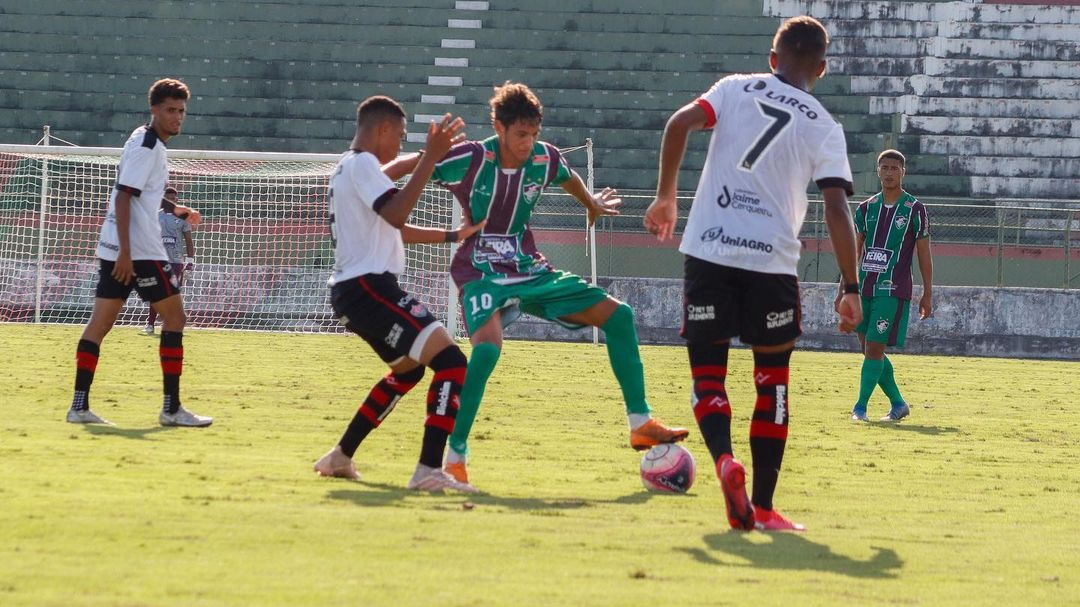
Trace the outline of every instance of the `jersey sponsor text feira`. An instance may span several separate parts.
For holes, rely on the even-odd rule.
[[[158,213],[168,178],[166,145],[158,138],[156,131],[148,125],[143,125],[134,130],[125,143],[117,170],[116,183],[111,191],[106,218],[102,224],[99,242],[96,253],[97,257],[109,261],[117,261],[120,247],[117,227],[115,205],[117,196],[121,191],[131,193],[129,236],[130,255],[132,260],[169,260],[162,241]]]
[[[403,273],[405,266],[405,253],[400,231],[380,216],[377,212],[397,190],[393,183],[382,171],[377,158],[369,152],[350,150],[342,155],[330,179],[328,195],[332,237],[334,242],[335,263],[328,284],[332,286],[344,280],[371,273]]]
[[[807,211],[806,186],[813,179],[819,187],[838,186],[853,194],[852,181],[843,129],[814,97],[773,74],[740,74],[723,78],[695,102],[710,116],[706,126],[713,129],[705,162],[680,247],[682,253],[721,265],[768,273],[796,275],[801,246],[798,236]]]

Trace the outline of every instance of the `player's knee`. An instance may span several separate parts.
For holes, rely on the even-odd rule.
[[[634,327],[635,317],[633,310],[627,303],[620,302],[611,315],[603,325],[602,328],[605,332],[623,330],[629,329]]]
[[[163,330],[178,332],[182,332],[186,324],[186,314],[182,308],[166,312],[159,311],[159,315],[162,318]]]
[[[448,369],[463,368],[467,366],[467,359],[457,345],[450,345],[442,350],[432,358],[428,365],[430,367],[437,372]]]

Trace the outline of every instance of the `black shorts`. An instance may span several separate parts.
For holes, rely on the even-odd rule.
[[[386,364],[393,364],[405,357],[418,361],[426,341],[442,324],[430,312],[426,306],[400,288],[396,276],[391,273],[367,274],[340,282],[331,288],[331,303],[335,316],[342,325],[365,340]]]
[[[175,265],[159,260],[133,260],[135,278],[126,285],[119,282],[111,275],[115,266],[115,261],[100,259],[99,279],[95,293],[96,297],[106,299],[126,299],[134,288],[144,301],[155,303],[179,293],[180,282],[174,271]]]
[[[801,335],[801,310],[797,277],[790,275],[764,273],[715,264],[686,255],[684,265],[684,291],[683,322],[680,334],[690,343],[709,343],[737,336],[744,344],[767,346],[783,344]]]

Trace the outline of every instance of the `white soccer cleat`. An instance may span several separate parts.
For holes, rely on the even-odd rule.
[[[213,417],[201,416],[193,413],[180,406],[176,412],[171,414],[162,411],[159,416],[159,421],[162,426],[193,427],[206,427],[211,425],[213,421]]]
[[[313,470],[323,477],[333,477],[344,478],[350,480],[359,480],[360,476],[355,467],[354,461],[343,453],[340,445],[336,445],[335,447],[316,462],[313,467]]]
[[[448,489],[465,493],[479,493],[476,488],[466,483],[459,482],[444,470],[440,468],[433,468],[419,463],[414,473],[407,485],[407,489],[434,492],[441,492]]]
[[[66,418],[67,423],[90,424],[115,425],[113,423],[98,416],[88,409],[83,410],[69,409]]]
[[[155,329],[153,325],[147,325],[140,333],[147,336],[151,336],[155,334]]]

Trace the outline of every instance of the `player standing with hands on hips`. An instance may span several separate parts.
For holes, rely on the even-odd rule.
[[[778,28],[769,58],[772,74],[737,74],[722,79],[698,99],[675,112],[666,125],[661,146],[657,193],[644,218],[644,226],[661,240],[672,237],[677,219],[677,176],[691,131],[713,129],[705,163],[679,249],[685,254],[683,327],[693,379],[691,399],[696,419],[716,466],[731,528],[746,530],[803,531],[804,526],[791,522],[774,509],[773,499],[787,439],[790,404],[788,389],[790,356],[802,328],[797,268],[801,245],[798,237],[807,209],[806,185],[812,178],[823,194],[827,228],[845,286],[837,308],[842,331],[849,332],[861,321],[854,233],[846,199],[854,191],[843,129],[809,92],[825,71],[828,34],[820,22],[804,15],[787,20]],[[747,499],[745,468],[733,456],[730,433],[731,409],[725,388],[730,338],[736,336],[752,347],[757,398],[750,427],[750,442],[753,464],[753,498]]]

